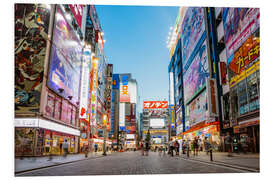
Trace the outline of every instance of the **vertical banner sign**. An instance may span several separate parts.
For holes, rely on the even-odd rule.
[[[119,112],[120,110],[119,115],[119,126],[120,130],[125,130],[125,103],[120,103],[119,107],[120,105],[120,109]]]
[[[113,89],[119,89],[120,79],[119,74],[113,74],[112,77],[113,81],[112,86]]]
[[[174,105],[174,83],[173,72],[171,72],[170,71],[169,76],[170,89],[169,92],[170,92],[169,97],[170,97],[169,100],[170,105]]]
[[[88,120],[87,113],[88,115],[88,96],[89,92],[88,91],[89,87],[90,71],[90,63],[91,53],[88,49],[84,51],[83,61],[82,66],[81,86],[80,97],[80,107],[79,118],[86,119]]]
[[[212,117],[217,117],[218,115],[217,93],[216,82],[214,78],[207,78],[207,92],[208,98],[209,112],[209,116]]]
[[[128,84],[129,76],[127,75],[122,75],[120,79],[121,79],[120,86],[120,102],[130,102],[130,97]]]
[[[69,5],[69,7],[71,10],[73,14],[73,15],[75,18],[78,24],[80,29],[82,29],[82,21],[83,11],[84,5],[81,5],[76,4],[72,5]]]
[[[97,96],[97,92],[96,94],[97,88],[97,84],[98,62],[98,58],[94,57],[92,57],[92,69],[93,77],[92,81],[91,98],[91,125],[96,125],[96,112]]]
[[[170,105],[170,113],[171,111],[170,115],[171,113],[170,119],[171,117],[171,128],[174,128],[175,124],[174,119],[174,105]]]

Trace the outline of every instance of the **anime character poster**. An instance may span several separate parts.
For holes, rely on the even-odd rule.
[[[185,103],[189,103],[187,102],[198,92],[205,86],[206,82],[206,77],[210,76],[209,75],[208,61],[208,57],[206,41],[204,41],[204,42],[201,47],[200,47],[198,52],[194,59],[189,68],[185,73],[183,77],[184,85],[184,99]]]
[[[224,38],[226,46],[226,50],[228,61],[228,65],[232,59],[233,55],[234,52],[247,40],[249,36],[259,28],[259,23],[260,13],[258,8],[223,8],[222,10],[222,14],[224,30]]]
[[[187,9],[181,28],[181,32],[182,50],[183,68],[186,64],[196,45],[199,41],[202,35],[205,31],[204,13],[203,8],[193,7]]]
[[[51,56],[49,70],[48,86],[61,96],[67,99],[75,105],[79,101],[78,96],[79,96],[80,82],[80,70],[81,66],[82,46],[80,41],[75,33],[66,20],[64,16],[62,11],[58,5],[57,7],[55,19],[55,24],[53,36],[53,43],[51,51]]]
[[[14,99],[15,105],[15,112],[39,112],[40,99],[40,95],[42,86],[44,69],[44,64],[46,48],[47,43],[46,40],[48,37],[48,30],[50,15],[50,11],[47,6],[43,5],[31,4],[15,4],[15,44],[14,48],[15,60],[15,95]]]

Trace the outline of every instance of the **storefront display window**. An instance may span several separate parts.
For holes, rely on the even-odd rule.
[[[15,131],[15,152],[16,156],[32,156],[34,152],[34,139],[35,129],[33,128],[16,128]]]
[[[239,104],[239,106],[240,110],[239,108],[240,115],[247,113],[249,110],[247,98],[246,85],[246,81],[245,79],[243,80],[239,83],[238,88]]]
[[[257,82],[256,73],[254,73],[250,75],[247,79],[248,95],[249,103],[249,107],[250,111],[253,111],[259,109],[259,99],[258,95]]]

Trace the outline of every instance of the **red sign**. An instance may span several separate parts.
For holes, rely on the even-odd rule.
[[[70,8],[81,30],[82,26],[81,28],[82,21],[83,11],[83,5],[79,5],[75,4],[76,5],[69,5]]]
[[[168,101],[144,101],[143,104],[144,109],[167,109],[168,107]]]

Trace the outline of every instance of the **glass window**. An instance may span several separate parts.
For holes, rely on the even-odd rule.
[[[249,108],[250,110],[248,111],[253,111],[259,109],[259,102],[258,93],[257,82],[256,73],[251,74],[248,78],[247,76],[247,79],[248,96],[249,102]]]
[[[61,98],[57,97],[55,99],[55,109],[54,118],[58,120],[62,119],[61,118]]]
[[[229,93],[223,96],[223,100],[224,114],[224,120],[229,120],[229,112],[230,108],[229,99]]]
[[[240,110],[239,108],[240,115],[244,114],[248,112],[248,103],[247,99],[246,84],[246,79],[245,79],[241,81],[238,86],[238,90],[239,104]]]
[[[237,120],[234,118],[238,117],[238,112],[239,114],[238,107],[238,101],[237,90],[237,86],[233,88],[232,88],[230,92],[231,101],[229,102],[231,102],[231,106],[230,119],[235,120]]]

